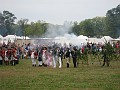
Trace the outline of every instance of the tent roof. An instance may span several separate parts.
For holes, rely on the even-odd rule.
[[[13,38],[12,39],[17,37],[15,36],[17,35],[8,35],[5,37],[4,38],[8,39],[11,38],[9,39]]]
[[[86,36],[80,35],[76,38],[81,39],[88,39],[88,37]]]
[[[100,39],[105,40],[111,40],[114,39],[109,36],[104,36]]]
[[[23,39],[23,37],[25,38],[24,36],[23,36],[19,37],[21,36],[11,35],[7,35],[7,36],[3,38],[8,39]],[[26,40],[27,39],[31,39],[30,38],[26,36]]]

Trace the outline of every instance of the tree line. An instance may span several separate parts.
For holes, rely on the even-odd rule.
[[[73,22],[74,26],[73,26],[71,34],[72,33],[73,33],[77,35],[85,35],[89,37],[98,37],[98,38],[102,36],[107,35],[111,36],[113,38],[118,38],[120,35],[120,3],[118,6],[107,11],[106,16],[104,17],[96,17],[91,19],[87,19],[83,21],[79,22]],[[28,23],[29,20],[27,19],[21,19],[16,22],[18,23],[15,23],[15,21],[17,18],[14,14],[8,11],[2,11],[4,12],[0,13],[0,34],[4,36],[8,35],[9,34],[15,34],[21,36],[28,36],[35,37],[33,36],[39,37],[43,35],[47,30],[48,23],[44,21],[39,20],[36,22],[34,22]],[[56,27],[58,26],[59,28],[59,25],[56,25]]]

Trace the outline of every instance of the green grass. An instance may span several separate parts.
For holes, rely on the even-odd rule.
[[[73,68],[73,65],[71,60],[70,68],[66,68],[66,66],[65,61],[62,68],[60,70],[58,67],[54,69],[55,68],[49,67],[32,67],[31,62],[30,60],[20,60],[20,62],[18,65],[14,66],[6,66],[4,65],[0,66],[0,90],[19,90],[23,89],[28,90],[82,90],[120,90],[120,61],[111,61],[110,66],[108,67],[101,67],[98,62],[97,64],[94,60],[94,64],[85,65],[81,64],[79,64],[79,67],[75,68]]]

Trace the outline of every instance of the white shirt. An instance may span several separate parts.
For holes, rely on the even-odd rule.
[[[34,58],[34,52],[31,53],[31,58]]]

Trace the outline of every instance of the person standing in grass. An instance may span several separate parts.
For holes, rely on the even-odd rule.
[[[58,55],[57,53],[58,56],[59,68],[63,67],[62,66],[62,57],[63,53],[61,49],[59,47],[57,51]]]
[[[45,66],[47,66],[46,62],[47,58],[46,54],[47,56],[47,47],[43,47],[42,52],[42,54],[43,66],[47,67]]]
[[[56,68],[57,64],[58,61],[59,65],[59,68],[63,67],[62,66],[62,59],[61,61],[62,52],[61,52],[59,47],[55,47],[57,48],[53,48],[52,53],[52,55],[53,59],[52,57],[53,61],[53,68]]]
[[[35,54],[35,50],[33,49],[31,53],[31,56],[32,66],[36,66],[36,59]]]
[[[21,56],[23,60],[24,58],[24,45],[22,45],[21,48]]]
[[[12,53],[11,47],[9,47],[7,53],[8,58],[9,62],[11,61],[11,57]]]
[[[16,47],[12,47],[12,52],[11,59],[11,63],[14,67],[17,63],[18,64],[17,52]]]
[[[38,66],[42,66],[42,51],[40,49],[38,52]]]
[[[105,62],[108,67],[109,65],[109,61],[107,53],[105,49],[104,48],[103,55],[103,65],[102,66],[106,65],[105,64]]]
[[[5,64],[8,65],[9,65],[8,55],[8,51],[6,46],[5,51]]]
[[[74,47],[71,53],[72,55],[74,67],[75,69],[77,66],[77,51],[76,47]]]
[[[4,64],[3,63],[2,56],[2,47],[0,47],[0,65]]]
[[[2,61],[4,64],[5,60],[5,47],[3,46],[1,51]]]
[[[52,57],[53,61],[53,68],[56,68],[56,56],[57,52],[56,48],[53,48],[52,53],[52,55],[53,59]]]
[[[69,48],[67,48],[67,50],[65,54],[66,58],[67,69],[68,67],[69,69],[69,67],[70,61],[69,63],[70,59],[70,56],[71,52]]]

